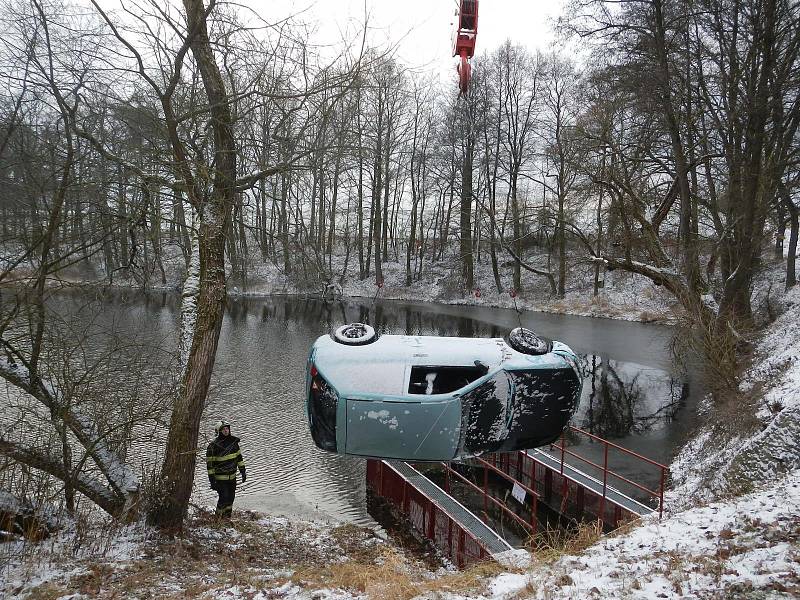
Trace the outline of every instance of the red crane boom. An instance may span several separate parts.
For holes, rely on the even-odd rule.
[[[459,76],[459,86],[462,93],[467,94],[471,73],[471,66],[468,61],[474,54],[478,21],[478,0],[460,0],[460,8],[458,14],[458,29],[456,33],[453,55],[461,59],[457,69]]]

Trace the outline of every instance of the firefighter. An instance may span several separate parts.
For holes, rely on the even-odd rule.
[[[231,516],[237,482],[237,467],[241,474],[243,484],[246,480],[245,463],[239,447],[239,438],[231,435],[229,422],[221,420],[216,423],[215,432],[218,436],[207,446],[207,466],[210,485],[219,495],[216,511],[216,515],[229,518]]]

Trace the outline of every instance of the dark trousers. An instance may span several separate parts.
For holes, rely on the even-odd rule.
[[[216,481],[216,490],[219,496],[215,514],[219,516],[229,517],[231,516],[233,503],[234,503],[236,487],[236,480],[232,480],[228,481]]]

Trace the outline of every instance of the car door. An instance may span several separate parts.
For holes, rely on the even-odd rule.
[[[415,461],[447,461],[453,458],[459,443],[461,422],[461,409],[459,400],[451,395],[433,397],[427,396],[425,401],[410,401],[406,399],[362,400],[360,399],[347,399],[347,430],[346,453],[356,455]]]

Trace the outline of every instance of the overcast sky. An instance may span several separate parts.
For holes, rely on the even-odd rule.
[[[459,4],[453,0],[252,0],[252,6],[260,13],[263,9],[276,16],[302,11],[304,20],[318,22],[319,41],[334,43],[354,22],[363,23],[366,4],[370,25],[370,36],[373,42],[381,45],[396,44],[398,58],[408,66],[429,69],[442,74],[455,68],[456,60],[452,56],[452,35],[455,29],[455,13]],[[561,11],[563,0],[480,0],[478,33],[476,54],[494,49],[508,38],[531,49],[548,50],[553,41],[551,22]],[[261,13],[268,20],[270,15]]]

